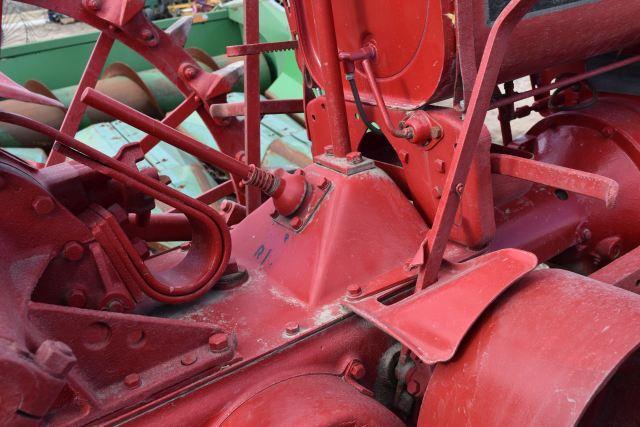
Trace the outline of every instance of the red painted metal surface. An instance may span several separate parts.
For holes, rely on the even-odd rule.
[[[637,406],[630,406],[624,395],[638,388],[637,363],[638,330],[629,327],[640,315],[640,298],[636,295],[566,272],[548,270],[532,273],[513,288],[509,300],[497,305],[469,338],[469,345],[451,362],[437,367],[426,392],[419,425],[488,425],[501,424],[534,425],[546,424],[555,425],[592,425],[601,422],[608,424],[634,424],[638,419]]]
[[[295,42],[260,43],[257,1],[245,1],[245,45],[228,47],[228,54],[245,56],[245,62],[207,74],[183,48],[187,27],[165,33],[144,17],[141,1],[104,0],[32,1],[96,26],[102,32],[61,131],[15,114],[0,112],[0,120],[40,132],[58,141],[51,163],[39,170],[0,150],[0,272],[4,278],[0,309],[0,374],[6,383],[0,392],[0,421],[5,424],[276,425],[514,425],[635,424],[639,417],[634,393],[640,385],[639,334],[632,326],[640,315],[637,212],[640,207],[640,99],[630,94],[599,94],[585,78],[620,67],[619,62],[577,77],[563,77],[563,67],[535,76],[549,65],[625,47],[637,38],[636,3],[614,0],[565,2],[565,6],[525,16],[534,0],[512,0],[489,28],[483,2],[411,1],[389,8],[389,2],[285,1]],[[92,89],[114,39],[125,44],[158,67],[185,95],[184,102],[159,122]],[[261,115],[304,111],[315,160],[298,171],[266,170],[259,166]],[[194,199],[170,188],[153,167],[142,167],[138,161],[161,140],[229,174],[229,180]],[[303,99],[259,101],[257,54],[294,47],[306,82]],[[87,104],[148,134],[109,157],[73,139],[76,123]],[[174,129],[195,110],[221,146],[220,153]],[[492,145],[484,121],[489,109],[498,107],[505,146]],[[510,83],[498,95],[497,82],[528,73],[539,83],[525,94],[516,94]],[[534,110],[545,116],[525,135],[514,135],[509,122]],[[0,85],[1,95],[24,101],[44,101],[10,81]],[[226,104],[226,95],[243,72],[246,98],[242,104]],[[453,93],[456,107],[414,108]],[[174,208],[166,214],[153,214],[156,200]],[[534,104],[516,109],[512,102],[536,95]],[[564,270],[532,271],[542,261]],[[581,103],[582,88],[591,88],[592,99]],[[178,241],[172,250],[158,244],[164,240]],[[355,91],[344,77],[354,73]],[[581,25],[598,30],[580,33]]]
[[[383,296],[376,296],[367,300],[350,304],[354,311],[378,326],[409,348],[418,357],[427,364],[434,364],[450,360],[453,356],[471,327],[489,306],[516,281],[536,267],[538,260],[532,253],[515,250],[503,250],[490,253],[473,259],[465,263],[446,267],[440,273],[440,280],[426,291],[412,295],[394,304],[386,305]]]

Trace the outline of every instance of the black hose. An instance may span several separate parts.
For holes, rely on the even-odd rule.
[[[346,78],[349,83],[357,110],[361,120],[370,131],[376,134],[382,134],[382,131],[374,126],[369,120],[364,110],[363,106],[356,83],[354,73],[347,73]]]

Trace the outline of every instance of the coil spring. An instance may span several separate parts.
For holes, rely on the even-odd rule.
[[[250,165],[250,174],[248,178],[242,181],[244,184],[254,186],[258,188],[266,194],[272,196],[280,185],[280,178],[275,175],[271,173],[255,167],[255,165]]]

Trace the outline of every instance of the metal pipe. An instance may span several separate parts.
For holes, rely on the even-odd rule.
[[[501,99],[491,104],[490,109],[500,108],[528,98],[547,93],[552,90],[558,88],[572,85],[581,81],[589,79],[594,77],[632,64],[640,61],[640,55],[636,55],[626,59],[598,68],[594,70],[576,75],[538,88]]]
[[[382,95],[377,84],[375,76],[369,59],[364,59],[362,62],[365,72],[378,107],[383,117],[384,123],[389,132],[391,132],[395,137],[410,139],[414,136],[410,128],[401,129],[395,126],[392,121]]]
[[[316,0],[312,2],[315,23],[318,40],[318,53],[320,58],[324,88],[327,104],[327,114],[329,123],[331,142],[333,146],[333,152],[336,157],[345,157],[351,149],[342,80],[333,15],[331,0]]]

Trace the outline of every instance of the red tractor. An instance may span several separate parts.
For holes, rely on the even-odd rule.
[[[0,120],[48,135],[56,141],[45,167],[36,168],[0,150],[0,268],[4,293],[0,299],[0,420],[10,425],[202,425],[231,426],[640,425],[640,406],[634,400],[640,385],[640,330],[633,325],[640,317],[640,228],[636,224],[640,201],[640,101],[637,83],[640,54],[640,2],[625,0],[404,0],[285,0],[292,40],[261,44],[257,0],[245,0],[245,45],[227,47],[228,56],[243,56],[245,62],[207,73],[182,49],[188,21],[163,32],[145,17],[143,0],[27,0],[91,25],[101,32],[60,130],[9,112],[0,112]],[[185,95],[183,103],[159,122],[93,89],[115,40],[127,45],[163,72]],[[314,155],[314,164],[295,172],[260,168],[260,120],[264,114],[304,112]],[[139,168],[139,160],[161,140],[229,173],[230,180],[194,199],[170,188],[154,168]],[[294,48],[306,85],[301,100],[260,100],[259,54]],[[110,157],[73,138],[88,106],[144,131],[148,135]],[[175,129],[192,112],[198,113],[222,149],[218,152]],[[31,102],[57,104],[2,78],[0,96]],[[511,121],[536,114],[542,117],[526,134],[514,134]],[[497,109],[502,137],[493,141],[484,123],[489,111]],[[241,77],[244,81],[245,101],[229,104],[226,96]],[[167,251],[154,250],[153,242],[185,242]],[[157,201],[174,208],[163,214],[151,213]],[[524,77],[531,83],[524,91],[513,82]]]

